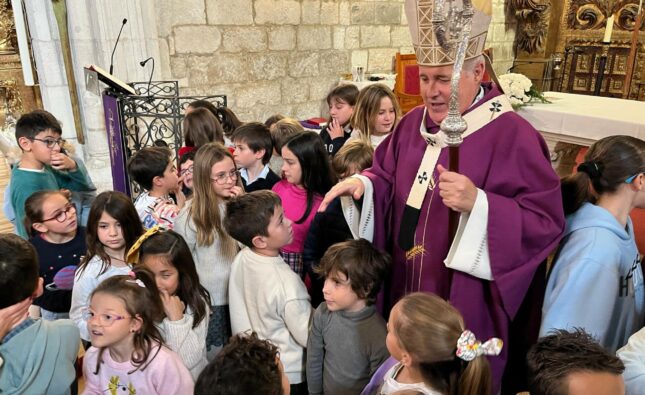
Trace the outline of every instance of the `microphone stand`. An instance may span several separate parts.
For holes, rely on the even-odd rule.
[[[139,62],[140,66],[143,67],[150,61],[152,61],[152,68],[149,79],[148,84],[147,90],[148,100],[151,101],[152,96],[150,91],[151,85],[151,81],[154,73],[155,65],[155,61],[153,57],[149,57],[143,61]]]
[[[124,27],[127,22],[127,18],[122,19],[122,24],[116,40],[115,43],[111,56],[111,58],[109,70],[109,74],[112,75],[114,66],[113,68],[114,58],[115,52],[122,32]]]

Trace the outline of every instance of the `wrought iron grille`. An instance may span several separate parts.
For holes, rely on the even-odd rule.
[[[226,107],[227,103],[226,95],[195,96],[179,96],[178,81],[153,81],[149,87],[148,82],[136,82],[129,84],[135,89],[137,95],[118,95],[121,114],[121,124],[125,159],[126,163],[133,154],[145,147],[165,144],[172,150],[175,160],[180,147],[183,145],[183,116],[185,108],[192,102],[196,100],[206,100],[212,102],[215,107]],[[133,198],[140,192],[139,187],[129,179]]]

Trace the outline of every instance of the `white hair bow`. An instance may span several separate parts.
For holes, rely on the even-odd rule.
[[[503,346],[503,341],[498,338],[492,338],[483,343],[477,340],[474,334],[468,330],[464,330],[459,338],[457,342],[457,347],[456,356],[466,361],[471,361],[477,357],[483,355],[499,355]]]

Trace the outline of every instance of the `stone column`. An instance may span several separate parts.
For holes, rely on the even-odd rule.
[[[84,158],[90,173],[99,190],[112,189],[112,181],[109,165],[109,158],[101,98],[86,91],[83,67],[92,63],[109,70],[111,53],[123,19],[127,18],[114,58],[114,75],[124,81],[148,81],[150,65],[143,69],[138,62],[151,56],[156,60],[155,79],[162,79],[160,71],[168,68],[168,57],[166,48],[165,58],[161,60],[155,13],[155,2],[151,0],[111,0],[103,2],[67,1],[69,35],[81,113],[81,126],[86,137],[86,145],[77,147],[79,156]],[[59,36],[50,1],[27,1],[26,5],[34,55],[45,109],[53,113],[63,124],[64,137],[76,143],[76,132],[72,130],[73,120],[60,46]]]

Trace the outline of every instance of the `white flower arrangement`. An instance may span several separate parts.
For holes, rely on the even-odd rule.
[[[498,78],[501,88],[505,93],[514,109],[517,109],[527,105],[532,101],[536,99],[543,103],[550,103],[533,85],[530,79],[525,76],[525,75],[517,73],[510,73],[499,76]]]

